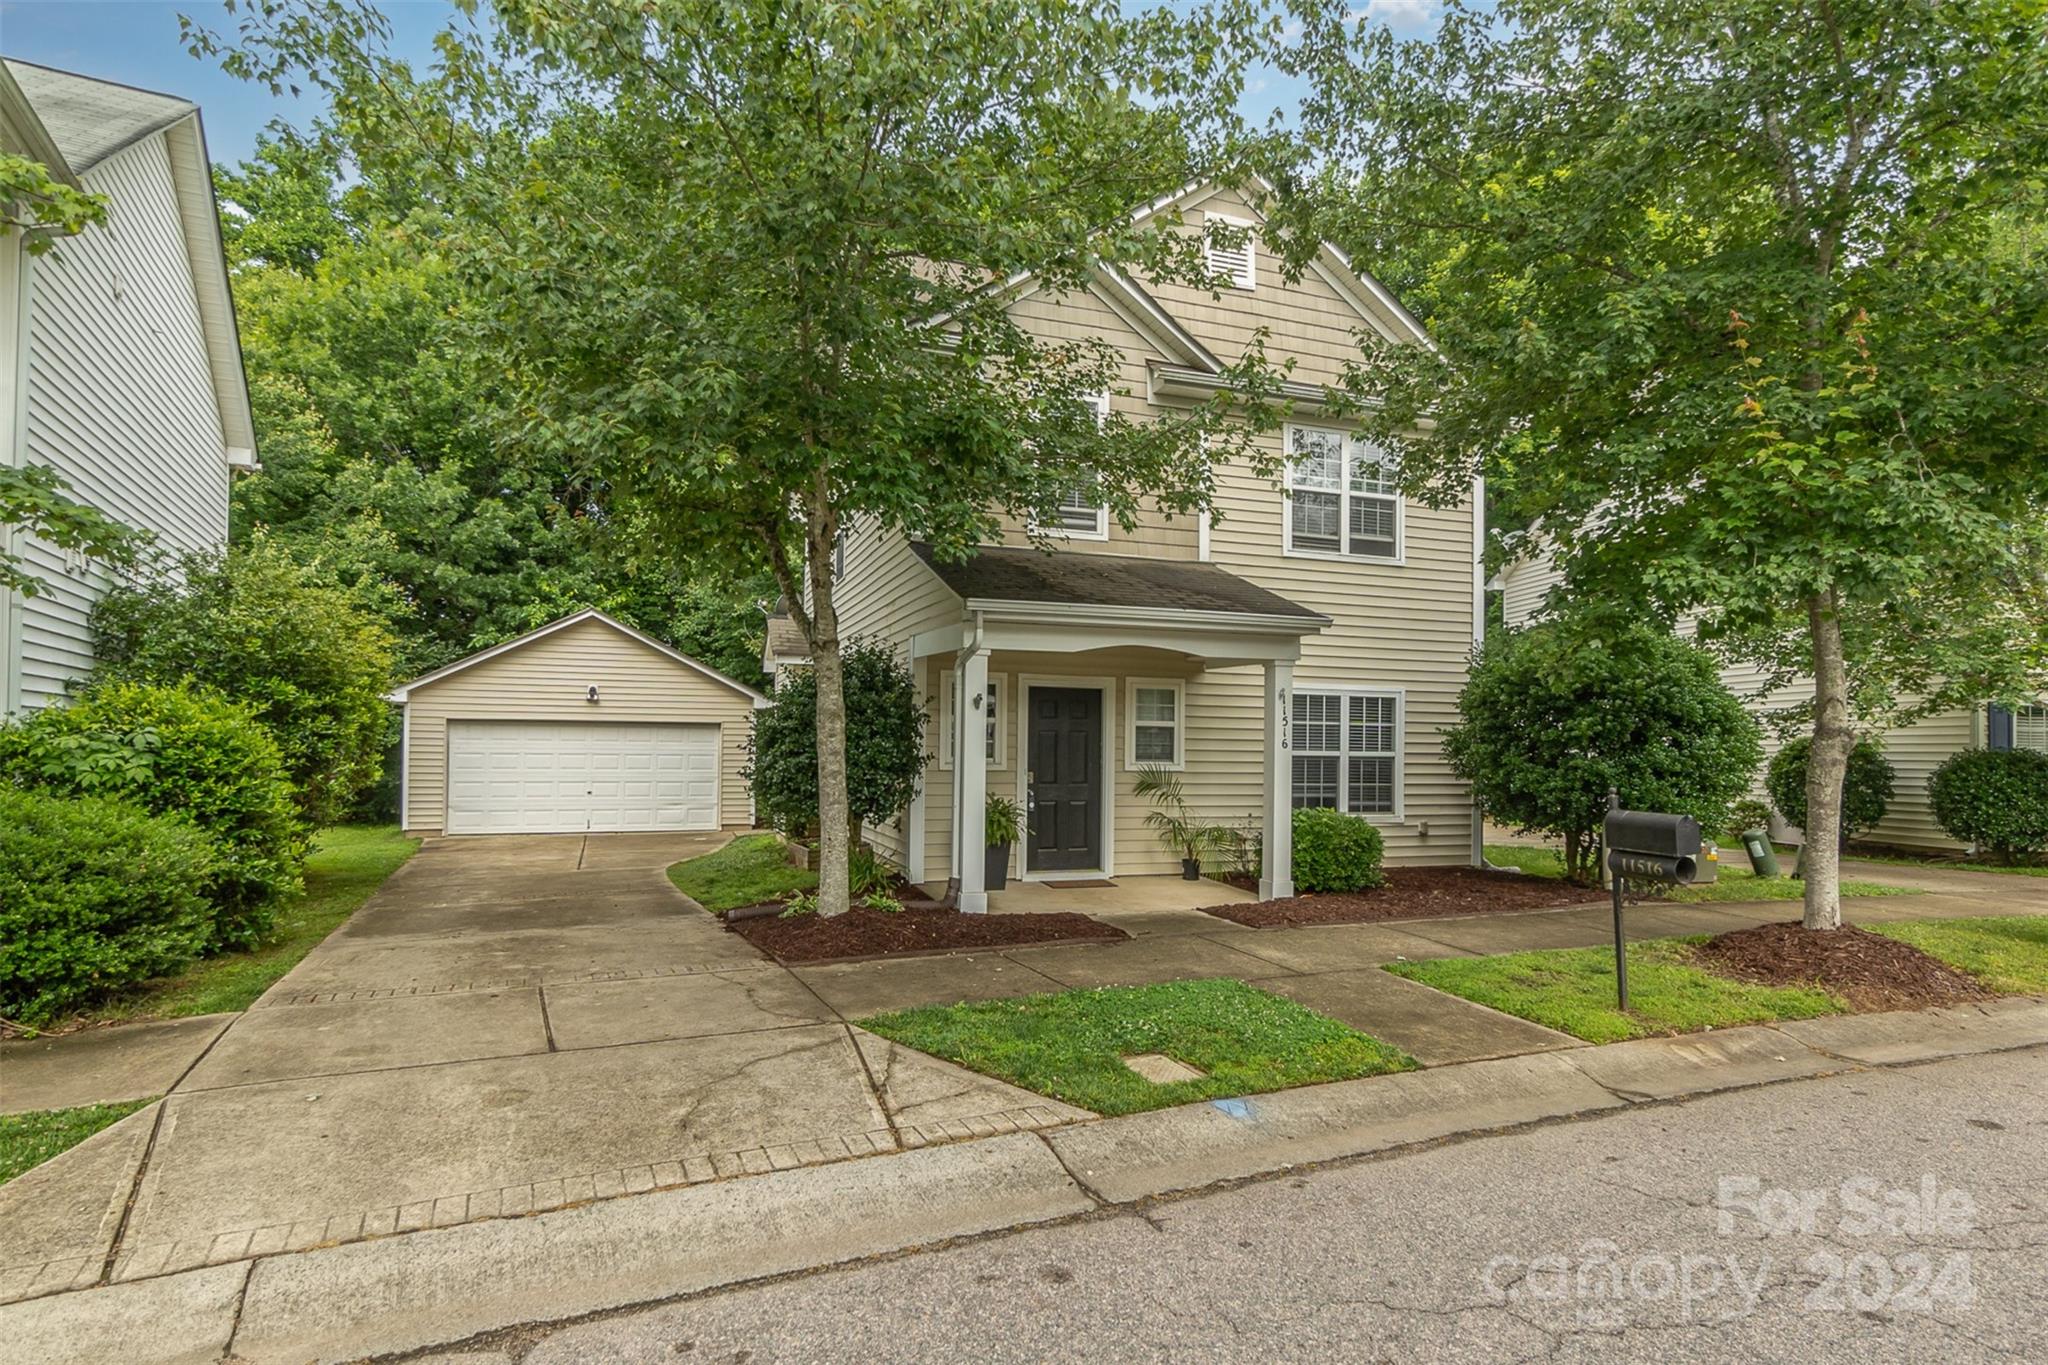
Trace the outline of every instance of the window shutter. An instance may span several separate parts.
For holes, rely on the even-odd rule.
[[[2006,707],[1993,704],[1987,707],[1987,747],[1996,750],[2008,750],[2014,748],[2014,714]]]

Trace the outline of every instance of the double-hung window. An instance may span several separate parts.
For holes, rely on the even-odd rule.
[[[1184,686],[1180,681],[1168,679],[1130,679],[1125,713],[1129,716],[1128,768],[1156,767],[1178,769],[1184,766],[1183,730],[1184,720]]]
[[[1068,538],[1106,540],[1108,536],[1108,521],[1107,510],[1092,482],[1074,486],[1064,491],[1058,504],[1051,529],[1056,530]],[[1107,422],[1109,407],[1108,394],[1090,395],[1084,400],[1092,411],[1098,428]]]
[[[1401,811],[1400,722],[1401,694],[1386,692],[1296,689],[1291,700],[1292,806],[1330,808],[1354,814],[1399,816]]]
[[[1288,428],[1289,457],[1287,551],[1392,561],[1401,559],[1402,510],[1396,457],[1373,443],[1338,430],[1296,425]]]
[[[2013,743],[2015,748],[2048,753],[2048,705],[2030,705],[2016,708],[2013,714]]]

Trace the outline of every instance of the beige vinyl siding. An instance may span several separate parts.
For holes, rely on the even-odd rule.
[[[1472,830],[1469,795],[1444,764],[1438,731],[1453,720],[1475,633],[1474,509],[1405,507],[1401,564],[1284,554],[1285,494],[1274,480],[1240,465],[1221,469],[1210,556],[1219,566],[1333,618],[1333,626],[1304,641],[1295,687],[1390,690],[1402,693],[1401,816],[1379,818],[1392,864],[1468,862]],[[1205,819],[1236,826],[1258,810],[1263,784],[1263,675],[1259,667],[1205,671],[1183,655],[1132,649],[1073,655],[992,654],[989,673],[1006,679],[1008,767],[990,773],[990,791],[1016,795],[1025,676],[1111,678],[1113,870],[1120,875],[1178,872],[1178,858],[1145,829],[1126,754],[1126,681],[1133,676],[1185,678],[1184,787]],[[1262,327],[1270,360],[1294,365],[1290,378],[1310,382],[1332,381],[1358,352],[1356,332],[1376,327],[1316,273],[1287,284],[1269,253],[1259,250],[1257,288],[1220,294],[1149,281],[1144,286],[1185,329],[1227,362],[1241,356]],[[868,548],[874,568],[861,568],[855,551],[843,595],[848,618],[903,644],[913,631],[958,618],[958,603],[899,545]],[[1152,412],[1148,366],[1165,358],[1097,297],[1036,293],[1021,298],[1011,312],[1036,333],[1055,338],[1104,336],[1124,349],[1124,393],[1112,397],[1116,410],[1141,419]],[[1114,527],[1108,542],[1072,541],[1061,551],[1194,557],[1198,533],[1194,521],[1153,519],[1131,536]],[[927,773],[924,829],[927,878],[941,883],[948,874],[953,774],[934,763]],[[1208,210],[1243,219],[1254,216],[1237,195],[1213,196],[1186,215],[1192,232]],[[940,680],[951,660],[928,659],[919,672],[936,726]],[[899,857],[894,831],[877,831],[877,848]],[[1284,435],[1274,430],[1260,440],[1278,458]],[[1393,325],[1381,307],[1377,330]]]
[[[961,620],[961,603],[916,555],[900,533],[885,531],[870,522],[856,525],[847,538],[844,570],[839,580],[840,633],[843,641],[867,638],[885,641],[906,659],[912,635]],[[862,836],[882,858],[899,867],[905,863],[904,835],[900,822],[863,827]],[[928,711],[928,734],[936,723],[937,707],[935,698]],[[927,786],[937,766],[934,762],[927,770]]]
[[[73,496],[155,536],[165,550],[189,551],[219,544],[226,538],[229,479],[215,390],[165,135],[158,134],[116,153],[81,177],[86,189],[110,196],[109,223],[61,243],[57,251],[24,265],[28,315],[18,459],[51,466],[71,484]],[[12,604],[8,707],[34,708],[57,700],[91,669],[89,611],[108,585],[104,573],[68,562],[63,554],[25,535],[19,549],[48,591]]]
[[[1122,357],[1117,389],[1109,395],[1112,412],[1143,422],[1156,412],[1148,401],[1149,383],[1148,360],[1164,358],[1093,292],[1061,294],[1036,290],[1008,309],[1011,316],[1035,335],[1053,341],[1073,341],[1099,337],[1117,346]],[[1197,555],[1198,525],[1192,517],[1169,518],[1156,510],[1130,532],[1110,520],[1106,540],[1075,538],[1054,541],[1062,551],[1153,556],[1193,560]],[[1031,543],[1020,524],[1011,523],[995,542],[1020,547]]]
[[[1186,330],[1227,363],[1241,358],[1259,327],[1268,327],[1267,355],[1275,364],[1294,361],[1289,379],[1314,384],[1338,382],[1346,363],[1359,358],[1358,331],[1390,334],[1395,324],[1381,308],[1368,320],[1313,268],[1294,283],[1284,280],[1273,254],[1258,244],[1256,286],[1250,290],[1226,289],[1215,293],[1175,282],[1144,280],[1144,288]],[[1188,232],[1200,231],[1208,213],[1250,222],[1259,217],[1238,193],[1222,190],[1183,213]],[[1369,271],[1373,263],[1363,260],[1358,266]]]
[[[577,623],[414,690],[408,701],[404,824],[408,830],[437,831],[444,828],[446,804],[447,726],[450,719],[715,724],[720,725],[719,816],[724,826],[745,826],[752,822],[751,798],[743,775],[752,699],[596,620]],[[599,703],[589,703],[585,690],[594,683],[600,690]]]

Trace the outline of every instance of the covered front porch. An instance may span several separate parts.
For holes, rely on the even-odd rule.
[[[1116,879],[1128,904],[1134,878],[1179,875],[1181,856],[1144,823],[1150,805],[1134,791],[1141,770],[1155,767],[1177,772],[1195,818],[1255,837],[1267,852],[1261,863],[1260,896],[1292,895],[1289,723],[1293,669],[1303,639],[1328,620],[1206,563],[990,548],[964,565],[931,565],[963,601],[959,621],[922,632],[911,640],[912,664],[932,700],[938,758],[904,821],[902,859],[907,875],[973,913],[991,909],[984,813],[991,795],[1011,799],[1025,816],[1004,873],[1025,895],[1002,891],[1001,909],[1023,909],[1043,892],[1084,893],[1088,883]],[[1217,882],[1184,883],[1212,895],[1233,891]]]

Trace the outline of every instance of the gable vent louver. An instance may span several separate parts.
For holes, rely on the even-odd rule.
[[[1225,245],[1212,236],[1206,244],[1207,268],[1212,275],[1222,277],[1231,288],[1252,289],[1255,285],[1255,246],[1248,224],[1218,217],[1209,220],[1235,229],[1247,229],[1236,245]]]

